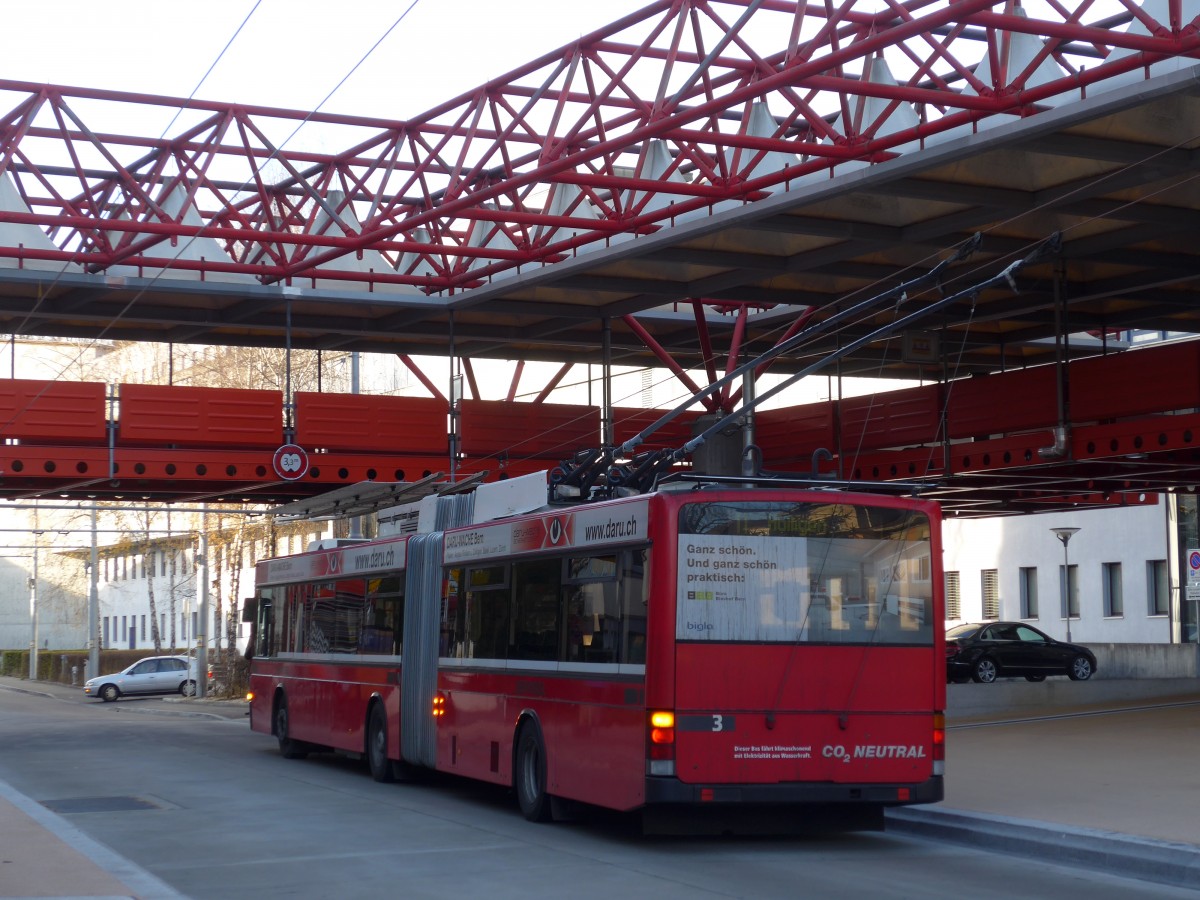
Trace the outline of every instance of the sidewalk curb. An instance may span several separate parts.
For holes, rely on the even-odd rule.
[[[1058,864],[1106,872],[1114,875],[1192,889],[1200,889],[1200,846],[1162,841],[1100,830],[1086,829],[1032,820],[936,808],[920,809],[911,807],[886,811],[887,831],[942,840],[995,852],[1008,853]]]
[[[0,780],[0,799],[7,802],[27,816],[53,840],[60,841],[86,858],[90,863],[130,889],[130,896],[145,900],[186,900],[184,896],[155,875],[91,837],[64,818],[51,812],[39,803],[23,794],[4,781]]]

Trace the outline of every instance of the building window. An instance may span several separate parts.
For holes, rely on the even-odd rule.
[[[990,569],[981,571],[982,618],[987,619],[998,619],[1000,604],[998,580],[998,570]]]
[[[958,571],[947,571],[945,575],[945,616],[947,620],[956,620],[961,619],[961,607],[960,576]]]
[[[128,633],[127,626],[127,617],[122,615],[121,620],[121,641],[124,642],[127,638]]]
[[[1102,563],[1102,569],[1104,613],[1106,617],[1123,617],[1122,570],[1121,563]]]
[[[1077,569],[1077,565],[1070,565],[1068,568],[1059,565],[1059,573],[1061,608],[1061,618],[1080,618]],[[1064,576],[1066,580],[1066,588],[1064,591]]]
[[[1037,619],[1039,615],[1038,607],[1037,567],[1021,567],[1019,571],[1019,577],[1021,612],[1021,619]]]
[[[1147,560],[1148,598],[1148,614],[1152,616],[1167,616],[1169,611],[1169,590],[1168,573],[1166,560]]]
[[[111,642],[110,637],[110,622],[109,617],[105,616],[103,619],[103,647],[109,647]]]
[[[141,640],[143,641],[147,640],[146,621],[146,616],[142,614],[141,619]]]

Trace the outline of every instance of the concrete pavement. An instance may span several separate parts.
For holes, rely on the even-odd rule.
[[[912,834],[1167,884],[1200,889],[1200,686],[1190,693],[1139,702],[1125,695],[1106,704],[1060,705],[1035,715],[948,718],[946,799],[939,805],[889,811],[888,831]],[[990,685],[963,686],[986,692]]]
[[[1200,718],[1200,685],[1195,691],[1139,703],[1126,696],[1107,704],[1061,705],[1035,716],[950,717],[948,722],[946,800],[934,806],[889,811],[888,830],[1167,884],[1200,889]],[[180,896],[164,883],[87,836],[64,819],[0,782],[0,897],[175,898]],[[173,699],[152,708],[162,714],[232,717],[244,715],[244,703]],[[0,688],[57,696],[78,692],[78,688],[0,678]],[[995,686],[971,685],[983,692]]]
[[[183,896],[158,878],[85,834],[70,822],[0,781],[0,898],[77,898],[81,900],[114,900],[118,898],[138,898],[142,900],[183,900]],[[174,715],[194,715],[229,718],[245,715],[246,703],[238,701],[213,701],[169,697],[153,711]],[[0,688],[53,697],[79,697],[81,688],[52,683],[35,682],[0,676]]]

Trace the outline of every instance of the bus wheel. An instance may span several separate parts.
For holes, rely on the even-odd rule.
[[[291,739],[289,735],[289,721],[286,696],[280,695],[275,708],[273,719],[273,729],[277,737],[281,756],[286,759],[304,759],[307,755],[307,751],[301,742]]]
[[[539,731],[535,725],[527,723],[518,732],[514,777],[514,786],[520,810],[526,819],[533,822],[545,822],[550,820],[551,814],[550,798],[546,791],[546,759],[544,746]]]
[[[388,757],[387,734],[387,719],[382,703],[374,703],[368,717],[366,754],[370,772],[375,782],[388,783],[395,780],[393,768]]]

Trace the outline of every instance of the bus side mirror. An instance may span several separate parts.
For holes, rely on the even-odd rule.
[[[257,619],[257,614],[258,598],[245,598],[243,602],[241,621],[247,623],[254,623]]]

